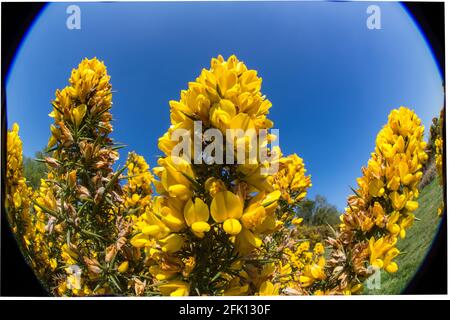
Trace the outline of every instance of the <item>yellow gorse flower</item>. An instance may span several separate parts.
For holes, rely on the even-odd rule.
[[[118,159],[118,153],[111,139],[107,136],[112,130],[111,122],[112,91],[105,65],[95,58],[84,60],[73,70],[67,87],[56,91],[56,99],[52,102],[53,110],[50,114],[54,121],[50,128],[51,135],[48,146],[48,156],[44,160],[48,167],[47,179],[41,179],[41,187],[29,198],[33,201],[31,228],[28,238],[33,247],[32,264],[37,266],[39,276],[54,289],[53,293],[59,295],[86,295],[122,293],[127,287],[128,272],[134,272],[136,281],[148,271],[136,268],[140,253],[127,243],[127,238],[132,230],[131,226],[150,205],[152,192],[150,184],[153,178],[143,158],[133,153],[129,157],[126,167],[114,172],[111,165]],[[119,183],[125,169],[128,169],[128,182],[122,187]]]
[[[274,125],[268,117],[271,102],[261,93],[262,79],[234,55],[225,60],[221,55],[212,59],[209,69],[201,70],[200,75],[181,92],[179,100],[170,101],[170,127],[157,143],[163,154],[152,171],[143,157],[133,152],[129,153],[125,166],[116,171],[112,168],[119,155],[109,135],[112,131],[111,119],[112,91],[105,65],[97,59],[85,59],[72,71],[68,86],[57,91],[50,116],[54,119],[48,144],[47,175],[34,193],[27,185],[22,166],[22,144],[17,123],[7,135],[6,209],[13,231],[20,235],[22,249],[40,278],[47,282],[55,295],[86,295],[109,294],[181,296],[200,295],[356,294],[362,291],[362,282],[377,268],[392,273],[400,268],[394,260],[401,253],[396,246],[398,238],[406,237],[408,229],[414,222],[423,164],[427,159],[421,121],[414,112],[404,107],[391,111],[386,124],[377,135],[375,149],[357,181],[358,186],[351,196],[335,237],[326,242],[302,238],[298,235],[303,219],[296,216],[297,208],[312,185],[302,158],[295,154],[283,156],[280,147],[271,148],[271,163],[260,161],[242,164],[198,163],[192,154],[171,155],[178,142],[172,140],[175,130],[183,128],[193,137],[196,121],[201,121],[204,127],[225,133],[227,129],[269,129]],[[437,171],[442,170],[442,137],[435,139]],[[280,167],[276,173],[264,173],[263,169],[275,163]],[[248,147],[248,138],[237,138],[237,143]],[[270,133],[264,146],[277,138]]]
[[[31,223],[30,215],[29,211],[30,199],[29,200],[30,190],[26,184],[26,180],[23,173],[23,166],[22,143],[19,134],[19,127],[17,123],[14,123],[11,131],[7,133],[6,173],[7,185],[5,206],[7,210],[9,221],[11,224],[14,231],[17,232],[19,228],[29,228]],[[31,230],[20,230],[22,235],[26,236],[26,234]],[[26,247],[26,238],[21,240],[23,240]]]
[[[334,243],[333,262],[330,268],[340,268],[342,264],[341,257],[345,256],[345,252],[350,252],[353,262],[353,270],[355,278],[346,279],[344,292],[351,292],[350,288],[358,283],[372,272],[365,264],[366,260],[373,268],[381,268],[389,272],[394,272],[398,271],[398,265],[392,260],[399,254],[399,250],[395,247],[398,237],[404,238],[406,234],[406,229],[411,226],[414,220],[414,211],[420,206],[416,200],[419,194],[418,185],[422,176],[422,167],[427,159],[427,155],[424,150],[427,144],[423,141],[424,128],[416,114],[408,108],[401,107],[392,111],[388,118],[388,122],[377,135],[375,149],[366,166],[362,170],[363,176],[357,179],[358,189],[348,199],[348,206],[345,213],[341,218],[341,233]],[[352,235],[356,233],[362,234],[357,241]],[[342,288],[333,290],[341,291]]]
[[[273,178],[274,188],[281,191],[281,198],[288,202],[290,204],[301,201],[306,195],[307,189],[311,187],[312,185],[310,176],[305,176],[306,170],[304,166],[303,159],[302,159],[296,153],[280,159],[280,168],[276,175]]]
[[[251,286],[243,280],[233,280],[228,270],[216,262],[224,259],[235,259],[234,267],[241,256],[258,252],[263,242],[263,235],[269,234],[281,228],[282,223],[277,216],[277,204],[282,192],[273,188],[271,175],[262,173],[264,163],[221,165],[198,164],[187,155],[173,156],[171,152],[177,143],[171,138],[176,129],[184,129],[194,136],[194,121],[201,121],[204,129],[214,128],[224,133],[227,129],[269,129],[274,125],[267,117],[271,104],[261,92],[261,79],[254,70],[250,70],[234,56],[226,60],[220,56],[212,59],[210,69],[203,69],[199,77],[188,85],[188,89],[181,91],[180,101],[170,101],[170,113],[171,125],[167,132],[159,139],[158,146],[165,155],[158,160],[158,166],[152,170],[157,178],[154,183],[158,194],[153,200],[153,204],[135,225],[136,233],[130,242],[136,247],[144,250],[156,277],[178,283],[190,283],[181,290],[195,290],[189,293],[219,293],[228,294],[242,292],[248,293]],[[208,271],[212,278],[217,274],[216,285],[205,290],[206,283],[186,276],[183,270],[190,269],[181,257],[181,253],[194,256],[196,263],[189,275]],[[302,194],[296,194],[300,200],[309,184],[301,181],[302,170],[293,184]],[[163,271],[163,261],[178,261],[169,272]],[[199,258],[200,253],[208,256],[207,260],[216,265],[212,268],[205,269],[205,257]],[[162,283],[159,288],[163,294],[172,294]],[[296,157],[297,169],[304,164]],[[242,264],[239,269],[245,274],[246,265]],[[276,156],[281,154],[280,150],[274,150]],[[253,293],[258,294],[258,288],[253,288]]]
[[[223,223],[223,227],[226,233],[231,235],[235,235],[239,234],[242,229],[242,227],[238,219],[240,219],[243,213],[243,204],[241,200],[238,196],[233,193],[229,191],[224,191],[216,194],[211,203],[211,214],[214,221],[219,223]]]
[[[49,270],[55,270],[58,265],[56,259],[50,257],[51,242],[45,241],[44,234],[46,231],[46,220],[44,214],[38,211],[33,212],[32,200],[36,197],[30,187],[28,187],[23,171],[22,142],[19,135],[19,125],[14,123],[11,131],[7,132],[6,171],[6,181],[5,206],[8,220],[11,225],[13,232],[19,236],[20,246],[27,260],[40,277],[45,277]],[[49,197],[47,200],[51,206],[56,199]]]
[[[443,138],[444,134],[443,135],[444,115],[444,110],[441,110],[440,116],[437,120],[437,126],[436,130],[437,136],[434,143],[435,151],[435,163],[436,169],[439,179],[440,185],[444,185],[445,180],[444,182],[443,162],[444,140]],[[438,216],[442,216],[444,208],[444,202],[442,202],[438,209]]]
[[[203,200],[199,198],[195,198],[194,202],[189,199],[184,208],[184,217],[187,224],[197,236],[202,237],[204,236],[204,233],[210,231],[210,226],[208,223],[210,214],[208,207]]]

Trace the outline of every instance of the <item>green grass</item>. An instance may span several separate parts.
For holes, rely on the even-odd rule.
[[[420,221],[415,221],[412,227],[408,229],[405,239],[399,239],[398,244],[398,249],[403,253],[394,260],[398,263],[399,269],[396,273],[390,274],[382,271],[381,275],[380,288],[370,290],[365,286],[364,294],[381,294],[379,295],[400,294],[405,289],[420,267],[426,256],[433,241],[440,223],[440,219],[437,215],[437,210],[443,198],[443,190],[439,183],[436,178],[421,191],[418,201],[420,205],[415,214]]]

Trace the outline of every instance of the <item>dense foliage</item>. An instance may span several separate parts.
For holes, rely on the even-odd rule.
[[[174,156],[178,141],[176,129],[184,129],[189,137],[200,135],[200,148],[212,147],[206,132],[225,133],[229,129],[253,130],[258,134],[274,126],[268,115],[272,104],[261,91],[262,79],[234,56],[225,59],[221,56],[211,59],[210,68],[202,70],[198,78],[181,91],[179,100],[170,102],[170,127],[157,143],[163,154],[158,160],[158,166],[151,170],[142,156],[130,152],[124,168],[112,169],[118,158],[117,146],[109,136],[112,131],[112,86],[104,64],[96,59],[84,60],[73,70],[67,87],[57,91],[50,116],[55,120],[51,126],[47,153],[43,159],[48,169],[38,188],[29,187],[24,177],[21,141],[18,124],[8,133],[6,206],[10,223],[20,242],[25,256],[53,295],[239,295],[348,294],[361,292],[363,282],[377,268],[396,273],[397,239],[405,237],[407,228],[413,223],[423,166],[427,159],[423,137],[424,128],[414,112],[404,107],[392,111],[377,137],[375,149],[357,181],[358,187],[349,198],[347,210],[338,220],[337,211],[322,198],[305,200],[311,181],[302,158],[295,154],[285,156],[279,147],[268,148],[268,160],[240,163],[236,152],[232,159],[199,160],[190,148]],[[315,237],[301,226],[304,218],[307,225],[339,224],[336,230],[328,229],[329,238]],[[229,145],[230,141],[214,138],[215,155]],[[271,145],[277,137],[270,132],[259,148]],[[237,137],[233,142],[249,145],[249,139]],[[275,164],[279,170],[272,173],[264,170]],[[196,121],[203,123],[200,132],[196,131]]]

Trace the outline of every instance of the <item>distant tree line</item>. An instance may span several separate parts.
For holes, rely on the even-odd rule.
[[[443,136],[442,132],[443,128],[444,114],[444,109],[442,109],[440,113],[439,117],[435,117],[432,119],[432,123],[429,130],[428,142],[427,143],[426,151],[428,154],[428,160],[427,165],[434,162],[435,152],[436,152],[435,141],[437,137]]]
[[[423,172],[423,176],[419,185],[419,189],[422,189],[430,183],[436,178],[435,156],[436,150],[435,142],[438,137],[443,137],[444,117],[444,110],[442,107],[439,117],[434,117],[430,126],[427,145],[425,150],[428,155],[428,160],[424,165]]]
[[[47,169],[45,164],[36,160],[37,159],[42,159],[46,156],[44,152],[40,151],[35,153],[35,157],[31,158],[26,156],[23,156],[24,175],[30,185],[34,189],[38,189],[40,185],[41,178],[45,178],[47,173]]]
[[[333,226],[340,223],[339,215],[341,214],[337,208],[337,207],[329,203],[325,197],[321,195],[316,195],[314,199],[306,199],[301,202],[298,207],[297,216],[303,218],[303,224],[311,226],[329,225]]]

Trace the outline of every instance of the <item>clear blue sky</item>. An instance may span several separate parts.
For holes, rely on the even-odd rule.
[[[127,152],[133,150],[145,156],[151,165],[156,165],[157,140],[169,126],[169,100],[178,99],[180,90],[186,88],[188,82],[195,79],[203,67],[208,67],[210,58],[221,54],[225,57],[235,54],[264,78],[262,90],[273,103],[270,117],[280,131],[281,147],[285,154],[296,152],[303,158],[313,183],[309,196],[319,193],[341,209],[345,206],[346,198],[372,151],[376,134],[385,122],[391,109],[404,105],[413,108],[424,121],[428,129],[432,117],[438,114],[443,102],[440,74],[429,48],[412,20],[400,5],[395,3],[380,3],[382,30],[369,30],[366,26],[366,8],[370,3],[267,2],[259,3],[81,3],[81,30],[67,30],[66,25],[66,3],[49,4],[31,29],[18,54],[7,82],[8,126],[16,121],[20,124],[25,154],[30,156],[47,144],[51,120],[48,116],[55,89],[64,87],[72,69],[85,57],[97,57],[106,63],[115,93],[113,97],[114,139],[128,145],[121,157],[122,164]]]

